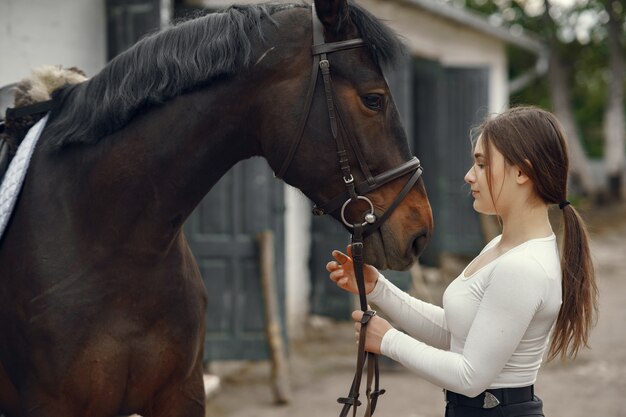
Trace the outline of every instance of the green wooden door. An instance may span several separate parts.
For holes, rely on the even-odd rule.
[[[284,249],[284,185],[275,179],[265,160],[258,157],[238,163],[214,187],[192,214],[185,225],[185,233],[196,258],[208,292],[208,305],[205,347],[205,360],[243,359],[255,360],[269,358],[265,333],[264,306],[261,288],[257,233],[269,229],[275,233],[275,266],[280,317],[285,330],[285,310]]]
[[[481,122],[488,109],[488,89],[489,72],[487,68],[479,67],[462,68],[456,67],[443,67],[438,62],[420,59],[415,59],[413,67],[414,71],[413,84],[413,121],[414,125],[413,138],[414,148],[425,169],[423,177],[433,211],[435,226],[434,234],[421,259],[422,264],[438,266],[441,252],[447,252],[459,255],[475,255],[483,246],[479,215],[473,210],[469,190],[463,179],[472,162],[470,137],[470,130]]]
[[[260,284],[258,251],[256,234],[267,229],[274,231],[275,253],[275,266],[280,315],[284,330],[285,316],[284,258],[280,255],[284,252],[284,217],[283,184],[276,180],[264,159],[255,158],[239,163],[220,180],[192,214],[185,225],[184,230],[201,271],[209,296],[205,345],[205,360],[232,359],[264,359],[268,357],[265,332],[263,297]],[[158,29],[166,22],[169,1],[163,0],[107,0],[108,44],[109,59],[113,57],[133,44],[145,34]],[[175,14],[179,17],[191,12],[198,14],[198,9],[177,9]]]

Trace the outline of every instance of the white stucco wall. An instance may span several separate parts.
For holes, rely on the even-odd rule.
[[[45,64],[58,64],[68,67],[75,66],[86,72],[88,76],[95,74],[106,64],[106,43],[105,0],[83,0],[79,1],[63,0],[0,0],[0,86],[18,81],[28,75],[32,69]]]
[[[388,25],[401,36],[411,51],[413,55],[437,61],[444,66],[458,67],[487,66],[490,70],[489,93],[489,112],[500,112],[508,106],[508,77],[506,47],[504,41],[461,25],[413,6],[385,0],[361,0],[358,2],[379,18],[385,20]]]
[[[309,295],[311,288],[309,267],[311,212],[311,203],[300,191],[286,184],[285,189],[285,204],[286,208],[285,223],[285,271],[287,323],[290,338],[296,338],[303,336],[304,328],[309,310]]]

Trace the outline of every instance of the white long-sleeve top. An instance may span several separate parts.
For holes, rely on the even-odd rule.
[[[389,330],[382,339],[381,352],[433,383],[448,390],[473,397],[490,388],[524,387],[534,383],[549,339],[549,334],[561,306],[561,269],[555,235],[530,240],[508,251],[470,275],[465,277],[465,270],[449,285],[444,294],[442,308],[416,299],[396,287],[381,275],[374,289],[369,295],[369,300],[385,313],[392,322],[409,334],[393,329]],[[500,241],[499,235],[483,249],[482,254]]]

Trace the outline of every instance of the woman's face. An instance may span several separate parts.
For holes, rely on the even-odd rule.
[[[506,208],[507,195],[513,188],[508,184],[514,177],[514,172],[508,172],[514,168],[506,164],[503,155],[493,146],[490,147],[490,161],[486,159],[482,137],[479,137],[474,148],[474,163],[464,177],[465,182],[469,184],[471,188],[471,192],[474,199],[473,207],[477,212],[490,215],[495,214],[501,214]],[[488,175],[491,175],[491,190],[488,181]]]

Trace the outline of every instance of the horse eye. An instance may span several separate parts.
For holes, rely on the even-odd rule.
[[[382,110],[383,106],[383,96],[378,94],[370,94],[372,95],[367,95],[362,98],[364,104],[369,108],[376,111],[381,110]]]

